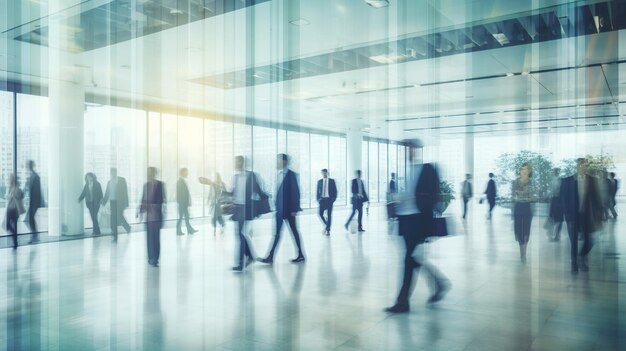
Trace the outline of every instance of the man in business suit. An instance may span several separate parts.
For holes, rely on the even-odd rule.
[[[43,196],[41,186],[40,176],[35,171],[35,162],[32,160],[28,160],[27,164],[30,174],[26,184],[26,188],[24,192],[28,194],[29,198],[29,206],[27,212],[28,223],[31,231],[31,239],[29,244],[37,243],[39,240],[36,218],[36,213],[38,209],[44,206]]]
[[[181,168],[179,172],[180,176],[177,182],[177,200],[178,210],[179,216],[177,222],[177,235],[184,235],[181,229],[183,218],[185,222],[188,234],[193,234],[198,231],[191,226],[189,216],[189,207],[191,204],[191,198],[188,186],[186,180],[188,173],[188,168]]]
[[[276,207],[276,231],[270,251],[266,258],[258,259],[261,263],[272,264],[275,251],[279,242],[283,223],[287,221],[295,241],[299,255],[294,259],[290,261],[293,263],[305,262],[305,258],[302,249],[301,238],[296,225],[296,213],[301,211],[300,202],[300,192],[296,173],[288,169],[289,157],[285,154],[278,154],[277,160],[278,176],[278,186],[275,203]]]
[[[397,188],[396,173],[392,172],[391,175],[391,179],[389,185],[389,192],[392,194],[394,194],[398,192]]]
[[[467,210],[467,205],[469,201],[473,195],[473,188],[471,182],[471,175],[466,173],[465,177],[466,179],[462,182],[461,187],[461,193],[463,201],[463,214],[462,218],[466,220]]]
[[[405,141],[408,146],[408,156],[411,163],[408,169],[407,190],[399,195],[397,212],[399,225],[399,233],[405,241],[405,264],[402,285],[395,305],[385,309],[386,312],[395,313],[409,312],[409,301],[413,286],[413,273],[423,267],[435,283],[431,285],[436,289],[427,302],[432,303],[440,301],[450,288],[449,280],[431,264],[427,262],[423,254],[418,257],[414,257],[416,247],[424,243],[427,237],[434,233],[434,226],[433,209],[440,200],[440,193],[439,178],[436,170],[432,164],[417,164],[415,160],[416,148],[421,147],[421,142],[417,140]]]
[[[352,212],[344,226],[346,230],[349,230],[349,225],[355,214],[358,210],[358,232],[365,232],[362,226],[363,208],[363,204],[369,200],[365,189],[365,185],[361,178],[361,171],[357,169],[356,174],[356,178],[352,179],[351,186],[351,190],[352,196],[351,200],[352,204]]]
[[[588,271],[588,255],[593,245],[592,238],[592,233],[600,228],[602,220],[602,202],[598,192],[596,179],[587,173],[588,161],[582,157],[577,160],[577,173],[571,176],[563,178],[561,182],[560,192],[560,196],[562,203],[562,207],[567,225],[571,248],[571,270],[572,274],[578,273],[578,270]],[[578,240],[579,232],[582,233],[583,241],[583,245],[579,254],[578,249]],[[577,259],[580,253],[580,261]]]
[[[495,207],[497,192],[496,186],[493,173],[489,173],[489,180],[487,184],[487,187],[484,193],[486,196],[487,201],[489,206],[488,215],[488,219],[491,219],[493,208]]]
[[[85,185],[82,192],[79,197],[78,202],[80,202],[85,198],[85,204],[89,211],[92,220],[93,226],[93,234],[97,235],[101,234],[99,225],[98,220],[98,214],[103,195],[102,189],[100,184],[97,180],[96,174],[90,172],[85,175]]]
[[[246,267],[254,262],[253,249],[250,241],[247,236],[246,231],[248,223],[256,217],[253,196],[257,195],[260,199],[269,197],[261,188],[254,173],[245,169],[245,160],[243,156],[235,156],[235,172],[233,180],[233,187],[232,192],[225,192],[232,196],[234,205],[235,206],[232,220],[236,222],[236,231],[239,242],[239,246],[237,250],[237,265],[231,269],[236,272],[243,272]]]
[[[147,232],[147,243],[148,263],[154,267],[158,267],[160,252],[160,231],[162,227],[164,218],[163,211],[163,206],[166,202],[166,196],[164,183],[156,179],[156,175],[157,171],[155,167],[149,167],[147,171],[147,182],[144,186],[139,213],[145,215],[145,219]]]
[[[316,197],[319,204],[319,215],[325,226],[323,234],[329,237],[331,228],[333,205],[337,197],[337,188],[334,179],[328,177],[328,169],[321,169],[322,179],[318,180],[317,187],[317,195]],[[327,212],[327,218],[324,217],[324,212]]]
[[[610,171],[608,180],[609,184],[609,197],[610,195],[609,204],[609,209],[612,213],[613,219],[617,219],[617,213],[615,209],[616,201],[616,196],[618,188],[618,182],[615,178],[615,173]]]
[[[130,226],[124,216],[124,211],[129,205],[127,185],[125,178],[117,176],[117,168],[111,168],[110,172],[111,178],[107,184],[104,197],[102,201],[103,207],[108,201],[110,204],[110,210],[111,214],[110,218],[113,241],[116,242],[118,233],[118,222],[122,225],[129,234],[130,232]]]

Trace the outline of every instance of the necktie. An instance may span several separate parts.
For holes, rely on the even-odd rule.
[[[322,197],[327,197],[326,194],[326,184],[327,180],[325,178],[323,181],[323,186]]]

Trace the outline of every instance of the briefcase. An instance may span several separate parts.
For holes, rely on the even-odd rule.
[[[447,223],[445,217],[436,217],[432,220],[434,220],[434,225],[433,232],[432,236],[437,237],[445,237],[449,235]]]

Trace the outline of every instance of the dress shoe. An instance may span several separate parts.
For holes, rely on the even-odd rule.
[[[344,227],[346,231],[351,231],[349,229],[349,225],[347,224],[345,224]]]
[[[300,256],[290,261],[293,263],[298,263],[305,262],[305,258],[304,256]]]
[[[365,232],[365,231],[362,227],[358,229],[358,232]]]
[[[236,266],[231,269],[235,272],[243,272],[243,266],[239,265],[240,266]]]
[[[192,235],[198,231],[198,230],[192,228],[192,229],[189,230],[188,228],[188,234],[191,235]]]
[[[330,236],[330,231],[328,230],[326,230],[325,234],[326,236]]]
[[[451,283],[447,282],[443,282],[445,283],[439,283],[436,292],[429,298],[427,302],[430,304],[435,303],[443,299],[443,298],[451,288]]]
[[[269,258],[257,258],[256,260],[261,263],[272,265],[273,263],[273,259],[268,257]]]
[[[398,304],[398,303],[390,307],[384,309],[385,312],[392,313],[406,313],[410,311],[409,305],[407,304]]]
[[[185,234],[181,231],[182,232],[177,232],[177,235],[180,236],[184,235]]]

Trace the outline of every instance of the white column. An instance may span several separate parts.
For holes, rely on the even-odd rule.
[[[349,130],[346,135],[347,155],[347,171],[346,188],[349,192],[351,185],[351,181],[355,176],[355,171],[362,169],[361,160],[362,162],[362,143],[363,135],[361,131],[357,131]]]
[[[474,178],[474,136],[472,128],[467,126],[466,131],[464,138],[465,146],[465,174],[471,174]]]
[[[71,28],[76,23],[68,23],[68,19],[63,19],[59,16],[51,16],[49,23],[49,37],[48,60],[49,73],[48,86],[50,129],[49,162],[48,207],[49,235],[79,235],[84,233],[83,218],[83,206],[77,200],[84,184],[83,175],[83,120],[85,95],[83,84],[83,69],[75,65],[77,55],[68,51],[74,42],[67,39],[72,35]],[[63,1],[54,1],[51,3],[63,9]]]

